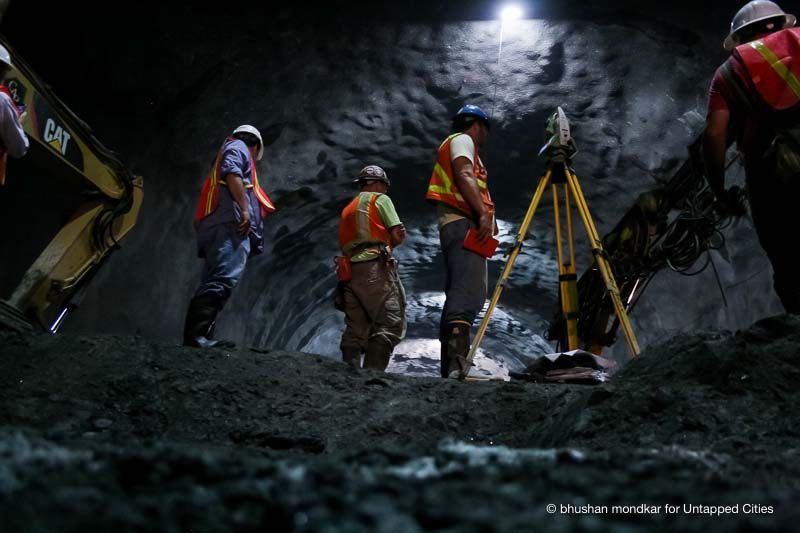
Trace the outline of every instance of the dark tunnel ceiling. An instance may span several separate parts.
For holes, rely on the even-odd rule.
[[[605,25],[638,28],[642,19],[661,19],[666,26],[671,26],[686,44],[694,44],[701,33],[707,33],[710,22],[718,28],[720,43],[724,37],[728,22],[737,8],[731,0],[716,0],[703,3],[702,16],[698,16],[697,3],[681,0],[667,3],[650,1],[616,0],[594,3],[583,0],[485,0],[478,1],[436,0],[421,2],[377,2],[340,0],[316,3],[227,1],[224,6],[180,1],[145,1],[134,4],[96,1],[54,3],[37,0],[11,0],[0,29],[16,49],[76,112],[91,123],[97,104],[105,101],[118,108],[120,96],[116,87],[106,80],[111,72],[129,68],[124,64],[112,65],[98,64],[87,51],[98,47],[101,42],[111,51],[127,45],[117,42],[140,35],[146,41],[169,42],[169,35],[160,35],[155,39],[148,37],[148,32],[159,31],[156,21],[171,20],[178,27],[200,20],[221,19],[220,14],[263,22],[263,33],[313,27],[335,32],[380,32],[382,27],[415,24],[436,25],[468,21],[497,20],[502,7],[511,4],[522,7],[525,19],[584,20]],[[218,36],[208,36],[224,41],[236,35],[236,28],[224,28]],[[139,121],[142,109],[131,110],[129,121]],[[145,84],[152,88],[165,85],[162,79]],[[711,56],[724,57],[721,49],[708,51]],[[137,43],[132,39],[127,46],[136,47]]]
[[[718,0],[703,3],[703,16],[698,18],[697,3],[683,0],[668,2],[625,0],[613,0],[602,2],[551,0],[488,0],[474,1],[444,0],[421,2],[377,2],[344,0],[321,2],[247,2],[240,0],[226,2],[223,9],[219,4],[204,4],[182,1],[158,1],[148,0],[134,4],[95,1],[54,3],[37,0],[12,0],[3,29],[5,33],[17,32],[9,26],[30,28],[32,22],[39,28],[60,27],[62,34],[68,34],[78,26],[95,24],[128,25],[137,19],[137,15],[150,15],[167,9],[185,8],[195,15],[215,16],[222,9],[227,13],[240,11],[250,17],[262,17],[266,23],[321,24],[334,25],[342,21],[364,20],[364,32],[372,31],[368,24],[449,23],[498,19],[500,10],[505,6],[513,4],[522,8],[525,18],[556,20],[561,19],[589,19],[611,23],[631,23],[641,16],[667,16],[681,18],[685,15],[687,24],[693,20],[700,26],[706,26],[718,16],[726,23],[738,7],[736,2]]]

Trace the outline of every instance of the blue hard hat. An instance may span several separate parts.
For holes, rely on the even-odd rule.
[[[470,104],[466,104],[460,109],[453,118],[454,123],[462,121],[469,121],[469,117],[473,117],[483,121],[486,124],[487,128],[490,127],[489,117],[487,115],[481,108],[476,105]]]

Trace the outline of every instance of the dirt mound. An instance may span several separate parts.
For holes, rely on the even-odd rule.
[[[785,315],[762,320],[747,330],[736,333],[709,333],[679,336],[649,351],[639,359],[630,363],[612,383],[597,388],[593,391],[569,440],[570,444],[595,447],[677,445],[737,455],[744,464],[758,464],[764,475],[797,480],[800,470],[796,467],[797,443],[800,436],[800,408],[800,317]],[[767,472],[763,472],[765,465],[771,465]]]
[[[548,531],[650,529],[790,531],[800,518],[797,432],[800,319],[785,316],[763,320],[745,332],[676,337],[628,365],[610,384],[596,387],[522,383],[468,383],[359,371],[324,357],[287,352],[196,350],[122,337],[76,338],[0,333],[0,511],[4,531],[289,531],[419,531],[431,529],[518,531],[537,527]]]
[[[305,454],[359,453],[375,449],[395,449],[411,454],[434,452],[442,439],[452,437],[475,443],[531,446],[547,440],[547,435],[532,431],[567,406],[586,396],[587,388],[555,386],[535,387],[514,383],[464,383],[355,370],[338,361],[309,354],[259,350],[203,351],[152,343],[139,338],[117,337],[81,338],[0,334],[0,403],[6,407],[0,411],[0,423],[43,431],[46,436],[58,439],[89,438],[106,442],[144,442],[150,439],[201,442]]]

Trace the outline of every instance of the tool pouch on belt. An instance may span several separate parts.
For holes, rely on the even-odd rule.
[[[334,259],[336,266],[336,270],[337,280],[341,282],[346,282],[352,280],[352,268],[350,260],[347,256],[336,256]]]
[[[776,177],[783,182],[787,182],[790,178],[799,177],[800,171],[800,128],[778,128],[776,132],[775,138],[766,153],[767,160],[771,162],[773,166],[773,171]]]

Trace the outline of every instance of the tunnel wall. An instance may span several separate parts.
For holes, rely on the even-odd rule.
[[[601,9],[572,1],[541,7],[534,17],[505,26],[500,50],[500,26],[487,2],[462,9],[454,2],[435,2],[415,12],[394,7],[359,9],[360,3],[338,3],[309,14],[287,5],[252,9],[235,1],[223,11],[171,3],[129,9],[76,7],[53,16],[62,23],[39,21],[37,39],[19,26],[36,3],[13,4],[1,28],[45,79],[145,180],[145,200],[139,223],[95,280],[81,306],[64,328],[69,332],[133,333],[179,342],[184,312],[200,276],[191,219],[201,181],[222,139],[239,123],[252,123],[262,130],[267,148],[258,175],[279,209],[266,220],[266,252],[254,258],[218,323],[218,334],[249,344],[337,355],[342,318],[330,305],[338,214],[354,193],[348,182],[366,163],[384,166],[392,179],[391,195],[409,231],[409,241],[397,251],[409,300],[409,334],[404,349],[426,358],[438,358],[437,325],[443,280],[435,217],[423,198],[438,145],[447,134],[450,116],[465,102],[477,103],[492,114],[493,128],[485,158],[504,243],[510,245],[544,166],[536,155],[542,143],[544,120],[560,105],[569,116],[580,151],[574,163],[600,234],[608,232],[642,192],[663,184],[686,157],[686,146],[702,131],[707,87],[714,69],[726,56],[720,45],[734,9],[726,2],[708,3],[701,21],[690,3],[655,8],[636,2],[613,2]],[[724,306],[712,268],[690,279],[667,271],[658,274],[635,311],[633,321],[643,346],[676,332],[708,327],[736,329],[782,309],[771,291],[771,272],[747,218],[726,229],[727,245],[712,256],[728,302]],[[503,354],[508,367],[549,349],[540,336],[556,304],[557,271],[550,204],[541,207],[484,347]],[[49,36],[69,34],[67,62],[42,43]],[[579,272],[588,263],[588,244],[578,230]],[[490,263],[490,287],[505,261],[497,255]],[[613,354],[623,359],[626,347],[618,342]],[[730,182],[741,181],[741,169],[733,169]]]

